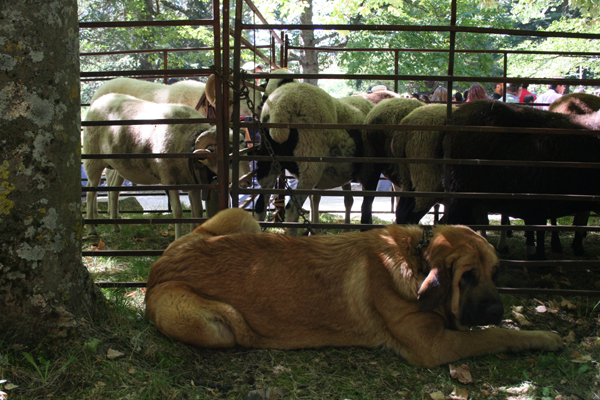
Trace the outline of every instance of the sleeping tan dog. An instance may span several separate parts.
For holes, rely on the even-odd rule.
[[[287,349],[341,346],[390,347],[415,366],[433,367],[468,357],[498,352],[540,349],[554,351],[563,346],[560,337],[550,332],[497,329],[468,329],[472,326],[496,324],[502,320],[503,307],[493,281],[498,262],[493,247],[477,233],[464,226],[437,226],[429,245],[418,246],[424,235],[421,227],[393,225],[365,232],[297,237],[260,232],[259,226],[248,213],[240,209],[229,209],[221,212],[191,233],[172,243],[150,271],[146,294],[147,316],[167,336],[183,342],[202,347],[230,347],[238,345],[247,347]]]

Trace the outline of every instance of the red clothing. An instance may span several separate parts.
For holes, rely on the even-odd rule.
[[[524,101],[524,97],[528,95],[532,95],[534,98],[534,100],[538,97],[534,95],[525,89],[523,87],[519,99],[522,104]]]

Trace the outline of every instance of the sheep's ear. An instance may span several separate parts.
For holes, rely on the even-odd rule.
[[[205,86],[205,94],[207,99],[212,106],[215,106],[216,98],[216,76],[215,74],[211,74],[208,79]]]
[[[443,263],[441,265],[433,266],[418,291],[417,297],[419,308],[423,311],[431,311],[435,309],[439,306],[447,291],[450,285],[450,279],[445,271]]]

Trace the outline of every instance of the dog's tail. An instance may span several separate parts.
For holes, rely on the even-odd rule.
[[[193,232],[196,234],[201,234],[207,238],[217,236],[241,233],[258,233],[262,231],[258,223],[249,212],[239,208],[230,208],[221,211],[198,227]]]

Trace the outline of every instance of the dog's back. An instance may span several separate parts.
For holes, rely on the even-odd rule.
[[[237,344],[254,347],[291,348],[349,345],[377,346],[385,343],[388,336],[385,324],[373,315],[374,297],[381,294],[373,283],[383,281],[376,276],[387,270],[388,279],[383,279],[390,287],[402,282],[396,290],[411,306],[397,313],[417,311],[416,293],[424,277],[412,269],[421,266],[417,258],[403,264],[422,235],[422,228],[393,226],[368,232],[299,237],[257,232],[258,224],[238,211],[228,210],[219,214],[189,234],[173,243],[151,269],[146,293],[147,315],[167,335],[185,342],[208,347],[227,347]],[[180,329],[182,322],[200,315],[204,328],[198,328],[199,322]]]

